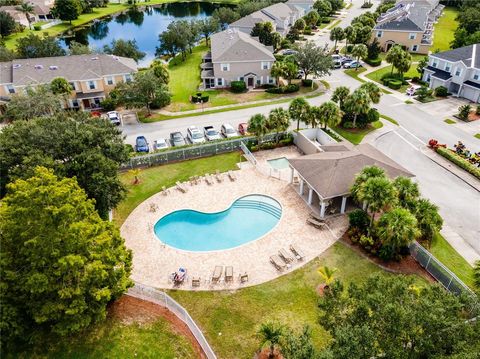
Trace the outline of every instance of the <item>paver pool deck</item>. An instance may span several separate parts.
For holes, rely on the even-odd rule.
[[[226,174],[221,174],[222,182],[215,180],[213,184],[208,184],[203,179],[197,184],[184,183],[188,192],[183,193],[173,187],[166,193],[160,192],[147,199],[132,212],[121,228],[121,234],[125,239],[127,247],[133,251],[133,264],[132,279],[140,283],[158,288],[173,288],[173,283],[169,280],[170,274],[182,267],[187,269],[187,281],[177,288],[187,290],[230,290],[262,283],[292,271],[318,256],[332,245],[347,229],[348,222],[345,215],[328,220],[329,229],[317,229],[305,223],[311,210],[288,182],[267,175],[252,166],[243,165],[241,170],[235,171],[237,181],[231,181]],[[164,244],[154,233],[154,225],[163,216],[173,211],[188,208],[205,212],[215,212],[225,210],[238,198],[249,194],[266,194],[278,200],[282,206],[282,218],[274,229],[259,239],[231,249],[207,252],[183,251]],[[288,251],[291,243],[300,248],[307,257],[302,261],[294,261],[289,269],[282,272],[277,271],[269,261],[270,256],[276,254],[282,248]],[[215,266],[233,266],[234,280],[228,283],[223,280],[213,285],[210,280]],[[270,150],[268,155],[260,154],[257,158],[264,162],[267,158],[290,157],[296,154]],[[199,287],[192,288],[191,281],[192,277],[201,277],[201,283]],[[248,282],[241,284],[238,275],[245,272],[250,276]]]

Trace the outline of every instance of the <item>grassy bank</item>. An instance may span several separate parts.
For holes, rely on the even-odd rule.
[[[365,128],[363,129],[345,129],[339,126],[335,127],[334,130],[341,136],[353,144],[356,145],[360,144],[364,137],[369,133],[384,126],[381,121],[375,121]]]
[[[454,32],[458,26],[458,22],[456,21],[456,17],[458,14],[458,9],[451,7],[446,7],[443,11],[442,15],[434,26],[433,41],[431,48],[432,51],[440,50],[441,51],[450,50],[450,44],[454,38]]]
[[[375,273],[381,273],[386,276],[390,275],[342,244],[336,243],[318,258],[297,270],[267,283],[231,292],[203,292],[169,291],[171,295],[185,307],[200,326],[219,358],[252,358],[254,353],[259,347],[259,343],[256,333],[260,325],[264,322],[274,320],[298,329],[307,323],[313,330],[313,339],[317,348],[322,348],[329,342],[330,336],[318,323],[317,300],[316,287],[322,282],[316,269],[324,265],[339,269],[334,275],[346,283],[363,281],[369,276]]]
[[[191,177],[197,175],[203,175],[207,173],[214,173],[217,169],[223,172],[236,168],[236,163],[241,162],[241,157],[238,152],[234,152],[215,156],[160,166],[142,169],[139,175],[140,183],[135,185],[133,183],[134,177],[132,173],[128,172],[122,173],[120,177],[122,182],[127,188],[127,194],[125,198],[114,211],[114,222],[120,226],[136,206],[154,194],[160,192],[163,186],[167,187],[171,187],[178,181],[186,181]]]
[[[377,70],[366,75],[367,78],[380,84],[382,84],[381,79],[385,74],[389,74],[392,73],[392,65],[385,67]],[[416,64],[412,64],[408,72],[404,73],[404,76],[407,77],[413,78],[414,77],[420,77],[420,73],[417,70],[417,66]],[[402,85],[397,91],[404,93],[408,87],[410,85]],[[395,73],[395,70],[393,70],[393,73]]]

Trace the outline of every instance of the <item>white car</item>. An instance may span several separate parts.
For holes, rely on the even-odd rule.
[[[160,139],[155,140],[153,145],[153,149],[156,150],[161,150],[165,149],[169,147],[167,142],[164,138],[160,138]]]
[[[221,132],[224,137],[228,138],[235,137],[239,136],[238,132],[229,124],[223,124],[221,127]]]
[[[121,120],[120,115],[117,111],[109,111],[111,112],[107,112],[107,116],[111,123],[117,126],[118,126],[121,124]]]
[[[198,144],[203,143],[206,141],[203,133],[195,126],[189,126],[187,130],[187,137],[192,144]]]

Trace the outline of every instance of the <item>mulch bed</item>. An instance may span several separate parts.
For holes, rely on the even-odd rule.
[[[141,324],[146,324],[154,321],[161,317],[168,321],[175,332],[187,338],[191,343],[198,358],[207,359],[201,347],[189,329],[187,325],[166,308],[151,302],[143,300],[126,295],[125,295],[113,303],[109,308],[108,315],[121,321],[126,324],[138,323]]]
[[[467,120],[465,120],[461,118],[457,115],[454,115],[454,117],[461,120],[465,122],[470,122],[478,120],[480,120],[480,115],[477,115],[475,110],[470,112]]]
[[[340,239],[340,241],[354,250],[358,253],[372,262],[376,264],[385,270],[392,272],[403,274],[415,274],[425,279],[430,282],[436,282],[434,278],[410,255],[404,257],[399,261],[385,261],[371,254],[365,250],[357,244],[352,242],[347,233],[345,233]]]

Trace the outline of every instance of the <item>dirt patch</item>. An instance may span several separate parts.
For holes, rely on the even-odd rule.
[[[353,243],[350,239],[346,232],[340,239],[340,241],[354,250],[361,255],[377,265],[383,269],[391,272],[405,274],[415,274],[425,279],[430,282],[436,282],[434,278],[415,260],[412,256],[408,255],[404,257],[399,261],[385,261],[369,253],[357,244]]]
[[[263,349],[255,354],[254,359],[269,359],[270,357],[270,352],[269,348],[263,348]],[[273,359],[282,359],[284,358],[280,352],[276,349],[275,348],[274,355]]]
[[[170,323],[173,330],[178,334],[185,336],[191,343],[198,358],[206,358],[205,354],[186,324],[183,322],[170,311],[164,307],[148,301],[143,300],[126,295],[125,295],[113,303],[109,308],[109,316],[118,319],[126,325],[136,323],[143,325],[154,321],[159,318],[164,318]]]

